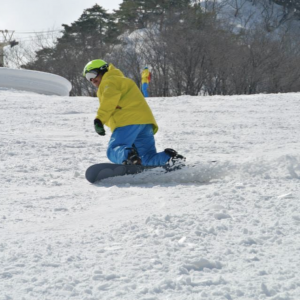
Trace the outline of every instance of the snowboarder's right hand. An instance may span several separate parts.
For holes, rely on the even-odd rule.
[[[99,135],[104,136],[105,134],[105,130],[102,123],[99,119],[95,119],[94,122],[94,126],[95,130]]]

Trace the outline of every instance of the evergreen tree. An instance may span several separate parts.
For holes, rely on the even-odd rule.
[[[182,10],[192,4],[191,0],[125,0],[120,4],[120,8],[115,12],[115,16],[118,20],[118,24],[120,28],[124,31],[125,30],[133,31],[133,30],[146,28],[154,24],[158,24],[160,29],[165,22],[165,18],[169,12]]]

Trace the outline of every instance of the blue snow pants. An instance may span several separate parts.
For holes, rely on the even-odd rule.
[[[122,162],[128,158],[128,154],[130,153],[132,148],[136,149],[142,161],[142,165],[150,166],[154,166],[163,165],[169,160],[170,156],[164,152],[157,153],[155,143],[152,124],[144,124],[142,125],[130,125],[116,128],[112,134],[108,146],[107,152],[107,156],[111,162],[118,164],[122,164]]]
[[[144,96],[145,97],[149,97],[147,89],[148,89],[148,83],[143,83],[142,86],[142,92]]]

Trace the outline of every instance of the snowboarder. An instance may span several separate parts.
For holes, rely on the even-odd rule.
[[[148,68],[147,65],[142,72],[142,92],[144,96],[145,97],[149,97],[148,90],[148,86],[150,82],[151,78],[151,73]]]
[[[150,108],[138,87],[134,81],[124,76],[120,70],[100,59],[91,61],[84,67],[83,74],[94,86],[98,88],[97,94],[100,104],[94,123],[95,131],[102,136],[106,135],[104,125],[108,126],[111,130],[112,134],[108,145],[107,156],[112,163],[119,164],[133,164],[149,166],[161,166],[167,164],[171,167],[184,164],[185,158],[172,149],[166,149],[162,152],[157,153],[155,145],[154,135],[158,130],[158,126]]]

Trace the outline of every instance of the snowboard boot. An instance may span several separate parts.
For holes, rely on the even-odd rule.
[[[127,165],[141,165],[141,159],[138,155],[138,152],[133,148],[132,148],[130,153],[128,154],[128,158],[122,162],[122,164]]]
[[[170,171],[182,168],[185,164],[186,158],[183,156],[179,154],[175,151],[175,150],[168,148],[163,151],[167,154],[170,155],[170,158],[166,164],[168,171]]]

